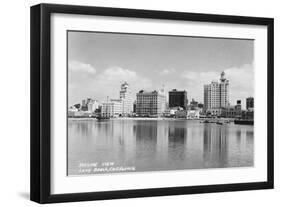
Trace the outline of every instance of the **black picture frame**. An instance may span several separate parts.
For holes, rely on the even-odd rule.
[[[31,163],[30,174],[30,200],[40,203],[47,203],[62,202],[95,200],[157,196],[203,193],[265,189],[272,189],[274,185],[274,143],[273,139],[274,133],[274,55],[274,20],[269,18],[221,15],[188,13],[161,11],[143,10],[112,8],[81,6],[46,4],[40,4],[31,7],[31,34],[30,38],[31,46],[31,55],[30,59],[31,65],[31,138],[31,144],[30,159]],[[198,186],[175,187],[129,190],[98,192],[92,192],[68,194],[51,194],[51,172],[51,161],[50,157],[51,145],[50,137],[51,123],[51,93],[50,46],[50,17],[52,13],[59,13],[124,17],[187,21],[202,22],[210,22],[255,25],[262,25],[267,26],[267,68],[268,80],[267,91],[268,95],[267,100],[268,107],[267,128],[267,182],[256,182],[229,184],[208,185]]]

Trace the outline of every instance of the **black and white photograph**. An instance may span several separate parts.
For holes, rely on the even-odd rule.
[[[157,171],[202,170],[210,170],[220,168],[251,168],[255,166],[254,158],[255,150],[254,104],[255,100],[255,72],[254,39],[166,35],[68,30],[67,35],[67,164],[67,176],[87,176],[100,174],[125,173],[141,173]]]
[[[274,188],[274,57],[274,18],[246,15],[234,15],[228,12],[223,13],[198,13],[190,11],[158,10],[109,7],[56,4],[37,4],[30,8],[30,62],[30,118],[30,199],[38,203],[48,203],[133,198],[270,189]],[[235,203],[225,197],[227,204]],[[213,199],[218,202],[217,194],[213,194]],[[174,205],[173,200],[169,205]]]

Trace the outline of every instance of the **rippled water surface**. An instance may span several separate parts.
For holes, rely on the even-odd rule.
[[[125,120],[113,119],[108,121],[86,120],[69,120],[68,125],[68,175],[91,174],[95,174],[94,167],[101,167],[102,169],[110,167],[133,167],[135,171],[181,170],[186,169],[219,168],[253,166],[254,140],[254,126],[228,124],[220,125],[213,123],[204,124],[194,120]]]

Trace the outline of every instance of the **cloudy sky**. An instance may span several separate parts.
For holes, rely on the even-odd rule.
[[[110,98],[118,98],[121,83],[125,81],[128,82],[134,93],[142,89],[149,90],[160,89],[164,84],[166,92],[174,88],[187,91],[189,101],[192,97],[199,102],[203,102],[203,85],[209,83],[213,80],[218,80],[221,72],[225,70],[226,78],[230,80],[230,103],[234,105],[237,99],[241,99],[244,106],[245,104],[245,98],[249,96],[254,96],[254,40],[249,40],[206,38],[184,37],[173,36],[141,35],[86,32],[68,32],[68,90],[69,104],[81,103],[81,100],[89,97],[101,101],[105,101],[107,96]]]

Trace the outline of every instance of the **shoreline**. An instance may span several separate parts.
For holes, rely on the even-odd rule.
[[[160,120],[177,121],[188,120],[199,121],[212,120],[213,122],[220,121],[231,121],[234,119],[228,118],[218,118],[214,119],[208,118],[198,118],[194,119],[188,118],[176,118],[158,117],[115,117],[117,118],[106,119],[109,120]],[[67,117],[68,121],[99,121],[95,118],[91,117],[76,117],[78,118],[71,117]]]
[[[106,120],[174,120],[172,121],[181,120],[202,120],[200,119],[194,119],[178,118],[172,118],[156,117],[151,118],[147,117],[119,117],[115,118],[111,118]],[[68,120],[75,121],[75,120],[79,121],[84,120],[91,121],[89,120],[94,121],[99,121],[95,118],[85,117],[86,118],[79,117],[77,118],[69,117]]]

